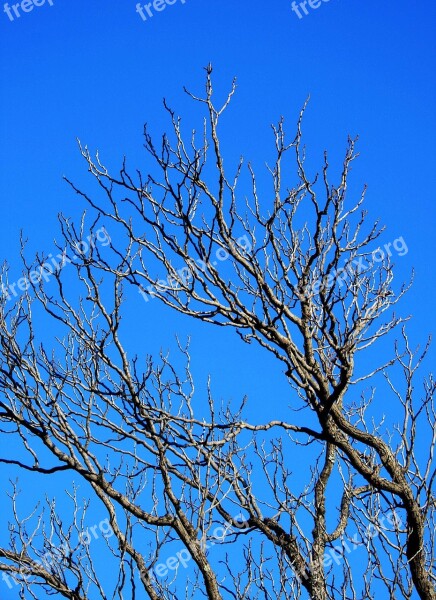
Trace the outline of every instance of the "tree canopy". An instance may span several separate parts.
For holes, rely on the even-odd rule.
[[[267,167],[271,183],[267,189],[250,163],[228,167],[220,139],[220,121],[236,90],[235,81],[223,104],[215,104],[211,66],[207,66],[204,95],[188,94],[204,113],[203,128],[186,136],[180,117],[164,102],[172,128],[157,142],[145,126],[146,172],[130,172],[126,160],[115,175],[84,145],[79,148],[98,189],[92,195],[67,180],[88,209],[80,224],[61,216],[58,263],[41,254],[29,263],[23,246],[23,294],[15,296],[4,270],[0,316],[0,417],[5,443],[0,461],[24,471],[71,478],[73,515],[68,523],[50,499],[47,512],[23,518],[17,509],[18,487],[13,489],[9,547],[0,548],[4,580],[40,599],[41,590],[76,600],[100,598],[260,598],[367,599],[375,597],[434,599],[435,435],[434,379],[417,373],[428,349],[411,349],[404,318],[393,311],[410,286],[394,282],[393,254],[406,250],[404,238],[381,244],[382,226],[370,223],[364,210],[365,189],[356,197],[349,187],[357,140],[349,138],[339,176],[332,175],[327,152],[318,174],[309,174],[302,132],[304,106],[293,137],[288,140],[283,119],[272,127],[275,161]],[[257,344],[281,363],[289,386],[289,399],[267,398],[277,406],[277,419],[259,423],[248,397],[238,406],[216,402],[211,385],[199,404],[190,367],[189,345],[178,343],[184,369],[166,354],[143,361],[128,352],[123,340],[122,315],[129,310],[128,291],[134,289],[145,299],[204,323],[234,329],[234,344]],[[102,580],[101,546],[83,543],[84,514],[72,482],[85,481],[91,498],[105,513],[93,535],[104,538],[111,577]],[[294,476],[296,459],[305,465],[306,480]],[[46,336],[46,322],[57,334]]]

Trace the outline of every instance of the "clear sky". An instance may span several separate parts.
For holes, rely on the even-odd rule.
[[[182,93],[183,84],[194,91],[203,90],[203,66],[212,61],[217,93],[225,94],[234,75],[238,81],[237,95],[227,117],[232,126],[232,150],[262,164],[272,153],[271,124],[284,114],[291,138],[299,110],[309,93],[311,98],[304,125],[309,154],[314,162],[320,164],[325,147],[337,161],[342,158],[348,134],[359,135],[361,157],[353,170],[356,196],[363,182],[368,183],[367,208],[371,217],[387,224],[386,242],[403,236],[409,252],[396,260],[398,277],[406,280],[414,266],[417,282],[399,310],[415,315],[410,327],[414,342],[423,341],[435,324],[434,295],[436,155],[435,144],[436,5],[433,0],[378,0],[323,0],[318,8],[292,11],[290,0],[185,0],[178,0],[150,17],[143,8],[144,21],[132,0],[50,0],[30,10],[25,0],[26,11],[14,2],[0,6],[0,60],[1,76],[0,144],[1,260],[6,259],[18,275],[17,248],[21,228],[29,238],[29,248],[53,252],[53,238],[58,237],[57,212],[76,216],[84,208],[61,178],[64,174],[86,188],[86,168],[76,148],[76,136],[115,167],[125,154],[133,168],[144,166],[141,134],[146,120],[158,136],[167,125],[161,103],[164,95],[175,110],[193,120],[195,107]],[[149,351],[173,344],[174,332],[193,335],[194,367],[203,375],[210,370],[216,379],[218,396],[239,398],[247,392],[259,406],[270,392],[272,379],[283,370],[260,351],[242,345],[231,333],[210,327],[205,337],[204,327],[187,320],[178,320],[155,301],[137,328],[138,341],[145,332]],[[274,386],[274,394],[281,397],[287,390],[285,378]],[[263,364],[268,377],[253,376]],[[210,356],[209,364],[199,365],[200,357]]]

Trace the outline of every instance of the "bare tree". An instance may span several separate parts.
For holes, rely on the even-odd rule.
[[[254,168],[241,159],[231,175],[225,165],[217,127],[235,91],[235,84],[219,109],[213,99],[211,67],[207,67],[205,97],[188,94],[206,109],[202,135],[184,138],[181,121],[165,103],[173,128],[157,147],[146,127],[145,145],[150,161],[149,174],[128,174],[126,162],[116,177],[84,146],[80,150],[103,193],[90,196],[69,183],[97,214],[88,228],[84,217],[79,226],[60,216],[62,265],[52,268],[43,254],[30,264],[22,253],[27,291],[10,305],[6,270],[0,319],[0,376],[2,433],[14,440],[14,456],[5,448],[1,462],[44,475],[80,477],[94,502],[103,509],[108,525],[104,536],[112,572],[102,580],[93,547],[73,541],[84,528],[87,505],[82,510],[75,491],[70,494],[74,515],[68,527],[54,501],[47,499],[48,512],[20,516],[18,488],[13,487],[10,546],[0,549],[3,576],[37,599],[39,588],[71,599],[118,598],[311,598],[315,599],[436,598],[434,561],[435,383],[431,377],[416,385],[417,371],[427,351],[412,350],[401,318],[391,312],[409,286],[393,289],[394,271],[389,251],[374,259],[374,245],[383,230],[377,224],[368,227],[362,207],[365,190],[355,202],[348,201],[348,181],[355,154],[355,140],[349,139],[338,183],[330,184],[327,154],[320,177],[307,174],[302,136],[303,107],[293,142],[286,141],[283,120],[273,127],[276,160],[269,168],[273,190],[258,191]],[[277,401],[277,420],[261,424],[246,419],[246,399],[237,407],[216,404],[209,385],[206,403],[195,396],[188,347],[178,344],[186,365],[183,374],[164,353],[157,361],[129,357],[122,333],[122,315],[128,304],[128,290],[136,288],[148,303],[153,297],[173,310],[205,322],[233,328],[244,343],[256,342],[282,363],[290,388],[290,408]],[[112,242],[104,249],[92,243],[77,261],[77,249],[88,232],[111,231]],[[375,349],[397,329],[399,335],[391,357],[381,361]],[[306,481],[291,472],[295,460],[306,466]],[[48,317],[56,343],[46,338],[44,325]],[[284,183],[292,163],[296,165],[295,182]],[[50,271],[50,285],[34,273]]]

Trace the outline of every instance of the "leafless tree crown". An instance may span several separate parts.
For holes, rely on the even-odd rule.
[[[319,175],[310,176],[302,142],[302,109],[293,141],[286,139],[283,118],[272,128],[276,159],[268,168],[272,186],[258,188],[254,167],[241,159],[233,170],[225,163],[220,121],[236,90],[235,82],[223,104],[217,105],[213,93],[211,67],[207,67],[205,95],[188,94],[206,112],[202,132],[185,136],[180,118],[164,103],[173,127],[157,144],[145,127],[145,146],[150,163],[147,173],[128,173],[126,161],[115,176],[85,147],[79,147],[99,190],[92,197],[69,182],[96,217],[90,227],[85,217],[78,225],[61,216],[60,266],[50,268],[50,279],[33,275],[48,270],[47,256],[39,255],[30,263],[22,253],[27,290],[12,302],[7,269],[3,271],[0,316],[0,417],[5,443],[0,461],[21,470],[76,482],[69,493],[73,516],[68,520],[62,507],[48,497],[45,510],[22,516],[18,484],[13,484],[10,540],[0,548],[4,584],[40,600],[42,591],[75,600],[121,598],[297,599],[436,598],[434,560],[435,384],[431,376],[419,384],[416,373],[427,352],[411,349],[403,320],[392,311],[409,286],[394,286],[394,268],[389,253],[376,263],[370,259],[383,229],[368,225],[363,207],[365,191],[353,202],[348,187],[356,140],[349,139],[340,176],[332,183],[327,155]],[[277,419],[263,424],[248,416],[249,398],[238,407],[216,403],[210,385],[203,401],[195,395],[188,346],[178,344],[186,366],[182,372],[166,354],[145,362],[128,354],[121,318],[129,303],[129,290],[136,290],[145,301],[139,319],[147,320],[147,305],[152,301],[201,321],[235,329],[235,343],[256,343],[280,361],[289,385],[289,398],[267,398],[277,406]],[[103,516],[99,542],[81,543],[81,536],[95,510]],[[75,252],[84,238],[105,230],[108,244],[88,243],[86,253]],[[385,348],[395,329],[399,332],[391,356],[381,360],[377,348]],[[76,483],[81,482],[91,502],[82,505]],[[107,574],[97,556],[104,552],[112,573]],[[303,482],[297,461],[308,476]]]

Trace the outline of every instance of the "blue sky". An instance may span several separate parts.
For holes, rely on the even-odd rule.
[[[100,153],[115,168],[125,154],[133,168],[144,166],[142,127],[146,120],[158,136],[167,125],[161,102],[163,97],[190,122],[195,119],[194,106],[182,93],[183,84],[197,93],[203,86],[203,66],[213,62],[217,95],[227,92],[233,75],[238,79],[238,91],[227,118],[233,129],[228,150],[236,156],[241,153],[260,165],[272,154],[271,124],[284,114],[290,138],[300,109],[308,94],[311,98],[303,127],[311,161],[320,165],[324,148],[330,151],[334,163],[342,158],[348,134],[359,135],[361,157],[354,167],[353,184],[357,196],[364,181],[368,184],[367,207],[370,217],[387,224],[386,242],[403,236],[409,252],[397,260],[398,279],[407,279],[414,266],[417,282],[399,310],[415,317],[410,326],[413,342],[423,341],[435,326],[434,290],[436,155],[435,145],[436,67],[435,39],[436,5],[430,0],[419,1],[329,0],[299,20],[288,0],[239,0],[180,0],[145,21],[136,13],[134,0],[54,0],[10,20],[0,5],[1,87],[0,134],[0,193],[2,216],[0,242],[0,255],[18,275],[17,248],[21,228],[29,238],[29,250],[53,251],[53,238],[58,237],[57,212],[77,216],[84,208],[61,178],[64,174],[86,188],[86,168],[77,150],[76,137]],[[146,335],[149,352],[173,344],[175,330],[183,337],[191,332],[196,371],[203,377],[210,370],[215,378],[218,397],[238,399],[247,392],[256,406],[262,405],[274,382],[273,394],[286,402],[287,386],[278,376],[282,369],[261,351],[242,346],[229,332],[206,327],[174,316],[153,301],[131,341],[133,345]],[[267,376],[254,378],[261,364]]]

